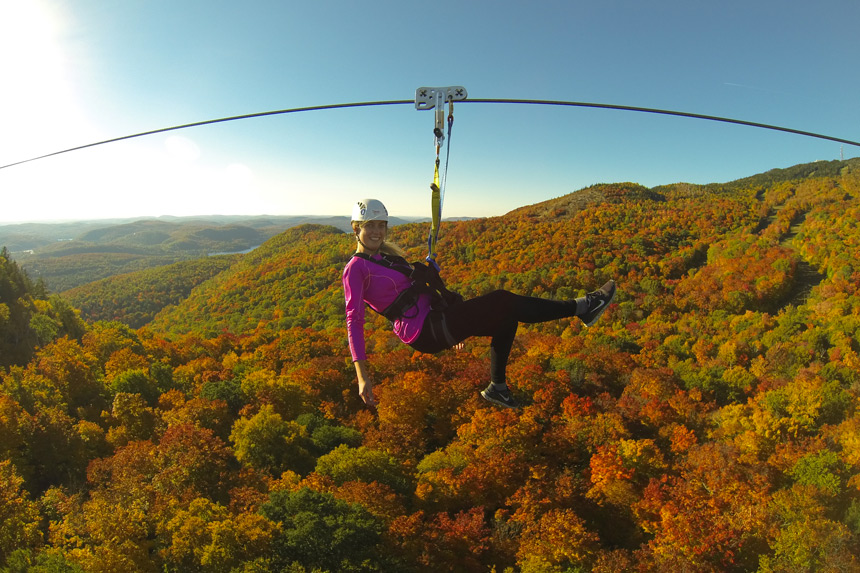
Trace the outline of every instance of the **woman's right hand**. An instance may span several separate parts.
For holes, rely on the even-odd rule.
[[[359,379],[358,386],[359,394],[365,404],[374,409],[376,405],[375,400],[373,393],[373,383],[368,380],[363,380]]]
[[[360,396],[366,405],[372,409],[375,409],[376,403],[373,391],[373,382],[369,374],[366,361],[364,360],[355,362],[356,371],[358,382],[358,390]]]

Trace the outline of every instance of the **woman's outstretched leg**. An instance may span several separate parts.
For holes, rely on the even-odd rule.
[[[472,336],[491,336],[491,384],[482,394],[486,399],[507,407],[517,407],[507,388],[506,377],[506,367],[519,323],[537,323],[577,316],[588,326],[594,323],[611,301],[615,293],[615,282],[611,281],[599,290],[574,300],[560,301],[517,295],[508,291],[499,290],[463,302],[445,311],[448,329],[453,338],[460,341]]]

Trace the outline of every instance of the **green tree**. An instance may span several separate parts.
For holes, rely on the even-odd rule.
[[[332,424],[319,413],[307,413],[297,417],[296,422],[305,427],[315,445],[315,454],[320,455],[328,453],[340,445],[346,445],[352,447],[358,447],[362,440],[362,434],[358,430],[338,425]]]
[[[48,295],[43,283],[33,284],[27,275],[11,258],[4,246],[0,251],[0,367],[26,364],[32,357],[35,350],[64,335],[78,340],[87,328],[76,312],[60,297]]]
[[[0,570],[4,573],[84,573],[83,569],[78,565],[67,560],[61,552],[51,549],[40,551],[28,549],[18,549],[12,553],[7,561],[6,567]]]
[[[835,452],[825,450],[808,454],[799,459],[791,469],[790,474],[798,484],[805,486],[816,486],[824,495],[835,497],[843,493],[844,488],[842,476],[843,470],[843,464]]]
[[[148,371],[139,369],[127,370],[115,376],[110,383],[110,389],[114,396],[118,395],[119,393],[138,394],[150,405],[154,405],[157,400],[160,393],[155,381],[151,377]]]
[[[265,405],[251,418],[240,418],[234,425],[229,439],[233,442],[236,458],[241,462],[255,469],[278,475],[285,471],[290,470],[303,474],[308,472],[313,468],[314,460],[310,452],[313,445],[304,427],[293,421],[286,421],[277,413],[272,405]]]
[[[330,494],[320,493],[307,488],[296,491],[281,490],[272,493],[269,500],[261,508],[262,515],[281,526],[272,543],[272,564],[278,572],[296,563],[309,569],[344,572],[373,570],[373,563],[377,561],[376,550],[382,530],[380,522],[361,506],[338,500]]]
[[[239,411],[247,402],[246,398],[242,390],[240,382],[233,378],[224,380],[215,380],[205,383],[201,389],[200,393],[200,397],[209,400],[223,400],[227,405],[231,413],[235,416]]]
[[[319,458],[315,470],[318,474],[331,477],[337,486],[349,481],[359,481],[367,483],[378,482],[389,486],[396,492],[403,494],[407,493],[413,489],[413,485],[398,461],[390,455],[384,452],[364,447],[352,448],[346,445],[340,445],[329,453]]]

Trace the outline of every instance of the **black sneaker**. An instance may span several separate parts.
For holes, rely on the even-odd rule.
[[[616,291],[616,286],[614,280],[610,280],[599,290],[586,294],[585,299],[586,299],[587,309],[579,318],[583,321],[586,327],[593,325],[606,309],[614,298]]]
[[[501,406],[509,408],[518,408],[518,404],[511,394],[509,389],[507,387],[501,390],[495,389],[491,383],[486,389],[481,391],[480,395],[488,401]]]

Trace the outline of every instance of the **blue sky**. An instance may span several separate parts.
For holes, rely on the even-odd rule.
[[[860,41],[856,31],[860,5],[856,0],[823,0],[815,4],[769,0],[545,2],[482,1],[317,1],[313,2],[160,0],[109,2],[98,0],[0,0],[0,166],[96,141],[182,124],[263,111],[355,102],[413,99],[417,86],[465,85],[471,97],[578,101],[675,110],[781,126],[860,141],[860,76],[855,70]],[[0,169],[0,222],[170,215],[245,214],[348,215],[356,198],[377,197],[397,216],[428,215],[433,162],[433,113],[405,105],[310,112],[245,120],[159,134],[96,147]],[[772,131],[685,118],[598,109],[473,103],[456,106],[445,208],[445,216],[492,216],[602,182],[634,181],[649,186],[679,182],[721,182],[810,161],[858,157],[859,147]]]

